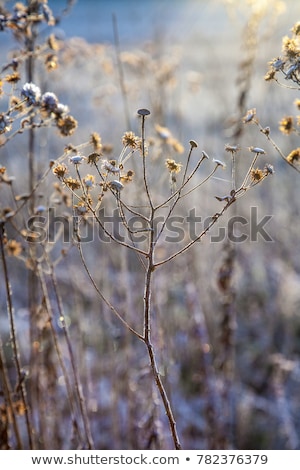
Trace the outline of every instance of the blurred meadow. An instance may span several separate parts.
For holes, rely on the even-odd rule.
[[[292,0],[142,0],[31,1],[23,2],[0,1],[1,88],[0,103],[0,223],[1,272],[0,349],[0,449],[300,449],[300,276],[299,223],[300,39],[300,4]]]

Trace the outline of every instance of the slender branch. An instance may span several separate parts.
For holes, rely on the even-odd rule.
[[[144,341],[144,336],[138,333],[135,329],[130,326],[122,316],[105,297],[98,287],[86,263],[85,259],[80,242],[77,242],[77,247],[79,251],[80,257],[83,264],[85,270],[91,282],[97,293],[101,299],[108,307],[113,313],[123,324],[123,325],[137,337],[141,340]]]
[[[33,437],[33,429],[31,423],[31,418],[27,401],[26,392],[23,373],[20,361],[18,344],[17,340],[12,298],[11,288],[9,280],[8,268],[7,266],[4,245],[5,227],[4,222],[0,222],[0,243],[1,259],[4,273],[4,277],[7,301],[7,308],[10,325],[10,329],[11,341],[13,351],[13,355],[16,368],[18,383],[18,388],[20,392],[24,408],[26,424],[30,449],[34,449]]]

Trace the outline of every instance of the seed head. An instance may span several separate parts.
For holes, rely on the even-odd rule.
[[[102,144],[101,137],[97,132],[93,132],[90,137],[90,142],[93,146],[94,147],[94,151],[97,152],[101,153],[102,148]]]
[[[292,133],[294,128],[293,123],[293,117],[291,116],[285,116],[279,123],[279,130],[283,133],[287,135],[291,134]]]
[[[71,116],[67,115],[69,116],[58,118],[56,122],[59,130],[62,136],[69,136],[73,134],[76,129],[78,124],[76,120]]]
[[[50,113],[55,111],[57,107],[58,101],[58,100],[55,94],[51,92],[47,92],[42,95],[41,102],[42,110],[46,111],[45,112],[50,114]]]
[[[189,142],[191,147],[193,148],[197,148],[198,147],[198,143],[194,140],[190,140]]]
[[[28,82],[26,83],[25,83],[21,91],[21,96],[27,99],[28,104],[32,105],[36,105],[40,103],[39,102],[41,97],[41,91],[39,87],[33,83],[32,82]]]
[[[79,155],[74,155],[69,158],[70,162],[74,164],[75,165],[81,164],[86,158],[86,157]]]
[[[229,152],[233,154],[239,151],[240,149],[238,145],[234,145],[226,144],[225,147],[225,151]]]
[[[226,164],[223,162],[217,159],[213,158],[213,162],[218,166],[219,166],[223,169],[227,168],[226,167]]]
[[[6,249],[9,256],[18,256],[20,255],[22,251],[22,247],[21,243],[17,242],[16,240],[12,239],[13,240],[9,240],[6,244]]]
[[[65,164],[59,164],[55,166],[52,171],[53,171],[53,174],[59,178],[64,178],[64,177],[68,170]]]
[[[170,173],[179,173],[181,171],[182,165],[181,163],[174,162],[176,161],[172,159],[166,159],[166,163],[165,161],[166,166]]]
[[[252,147],[249,147],[250,152],[258,154],[266,154],[265,150],[261,148],[257,147],[250,146]]]
[[[73,191],[80,188],[80,181],[71,177],[67,177],[69,178],[64,178],[63,183]]]
[[[290,153],[286,158],[288,162],[292,164],[300,162],[300,147],[296,149],[295,149],[291,152]]]
[[[243,122],[246,123],[247,123],[251,122],[254,118],[256,114],[256,108],[254,108],[249,110],[248,110],[246,114],[243,118]]]
[[[110,188],[114,191],[118,191],[117,192],[121,191],[124,187],[124,186],[121,182],[117,180],[114,180],[108,183]]]
[[[275,172],[273,165],[269,164],[266,164],[264,168],[264,171],[266,175],[273,175]]]
[[[124,146],[124,147],[128,147],[134,149],[136,149],[138,144],[139,139],[133,132],[129,131],[130,132],[127,132],[123,135],[122,142]]]
[[[83,180],[84,183],[87,188],[92,188],[94,186],[95,182],[95,177],[93,175],[87,174],[85,178]]]
[[[264,177],[264,173],[261,169],[257,168],[256,169],[252,169],[250,175],[250,177],[253,183],[254,181],[255,183],[259,181]]]
[[[150,111],[146,109],[139,109],[137,112],[138,115],[142,116],[146,117],[144,116],[150,115]]]

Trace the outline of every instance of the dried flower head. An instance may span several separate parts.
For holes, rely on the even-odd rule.
[[[100,154],[96,152],[94,152],[89,155],[88,154],[87,160],[88,164],[92,165],[97,163],[98,162],[100,158]]]
[[[29,82],[24,84],[21,91],[21,96],[27,99],[28,104],[32,105],[36,105],[40,103],[39,102],[41,97],[41,91],[39,87],[33,83]]]
[[[169,139],[172,135],[170,131],[167,127],[159,126],[161,125],[157,124],[155,125],[155,129],[161,139],[165,140]]]
[[[50,114],[52,112],[56,111],[57,106],[58,104],[58,100],[55,94],[51,92],[47,92],[43,94],[41,98],[41,103],[42,111],[47,112],[45,113]]]
[[[69,108],[68,106],[61,103],[58,103],[54,111],[57,118],[61,117],[65,115],[69,112]]]
[[[171,145],[174,151],[181,154],[182,153],[184,152],[184,148],[182,144],[176,139],[174,137],[170,137],[172,138],[168,139],[168,144]]]
[[[260,154],[266,154],[265,150],[261,148],[252,146],[250,148],[249,146],[249,151],[253,153]]]
[[[243,118],[243,122],[246,123],[248,123],[252,121],[256,115],[256,108],[251,108],[253,109],[248,110],[246,114]]]
[[[22,247],[21,243],[17,242],[16,240],[12,239],[13,240],[8,240],[8,242],[6,244],[6,249],[9,256],[18,256],[20,255],[22,251]]]
[[[128,147],[134,149],[136,149],[138,144],[139,139],[133,132],[129,131],[130,132],[127,132],[123,135],[122,142],[124,146],[124,147]]]
[[[75,155],[70,157],[69,158],[70,162],[74,164],[75,165],[81,164],[81,163],[87,158],[81,155]]]
[[[78,123],[73,117],[69,115],[65,117],[61,117],[57,119],[57,126],[62,136],[69,136],[73,134],[77,127]]]
[[[0,114],[0,134],[2,134],[10,131],[12,126],[11,125],[11,120],[8,116],[4,114]]]
[[[300,110],[300,99],[296,99],[294,103],[298,110]]]
[[[293,117],[291,116],[285,116],[284,119],[283,117],[279,123],[279,130],[283,133],[287,135],[288,135],[293,132],[294,127],[293,124]]]
[[[296,36],[299,35],[300,35],[300,21],[298,21],[293,27],[291,30]]]
[[[118,192],[122,190],[124,187],[124,186],[121,182],[117,180],[113,180],[108,183],[109,187],[114,191]]]
[[[223,162],[217,159],[213,158],[213,162],[217,165],[215,166],[219,166],[223,169],[227,168],[226,167],[226,164]]]
[[[45,65],[47,70],[50,71],[54,70],[58,68],[58,57],[54,54],[48,54],[45,59]]]
[[[268,163],[267,163],[264,168],[264,171],[266,175],[273,175],[275,172],[273,165],[272,165]]]
[[[150,111],[147,109],[139,109],[137,112],[137,114],[144,117],[148,115],[150,115]]]
[[[59,164],[55,166],[52,171],[53,171],[53,174],[59,178],[64,178],[64,177],[68,171],[67,166],[63,164]]]
[[[240,149],[241,148],[237,145],[233,145],[227,144],[225,146],[225,151],[226,151],[232,154],[237,153]]]
[[[270,127],[268,126],[259,130],[261,131],[261,132],[267,136],[270,134]]]
[[[18,82],[21,78],[20,74],[18,73],[20,72],[13,72],[13,73],[8,75],[5,77],[5,81],[8,83],[13,83],[13,84]]]
[[[51,34],[48,38],[47,43],[49,48],[55,51],[58,51],[60,48],[59,44],[54,34]]]
[[[181,163],[174,162],[176,161],[172,159],[166,159],[165,163],[167,168],[170,173],[179,173],[181,171],[182,165]]]
[[[63,183],[73,191],[80,188],[80,181],[71,177],[68,177],[63,179]]]
[[[92,188],[94,186],[95,182],[95,177],[93,175],[87,174],[83,179],[83,181],[86,187],[88,188]]]
[[[121,182],[126,183],[133,181],[132,180],[134,175],[134,171],[132,170],[128,170],[126,174],[121,176],[120,179]]]
[[[250,173],[250,177],[252,182],[256,182],[255,183],[259,181],[263,178],[265,174],[264,173],[261,169],[257,168],[256,169],[252,169]]]
[[[191,147],[193,148],[197,148],[198,147],[198,143],[194,140],[190,140],[189,142]]]
[[[266,81],[270,81],[274,79],[276,74],[276,70],[274,69],[269,69],[265,75],[264,76],[264,80]]]
[[[97,132],[93,132],[90,137],[90,142],[93,146],[94,147],[94,151],[99,153],[100,155],[102,148],[102,141],[101,137]]]
[[[119,173],[120,171],[120,169],[118,165],[117,164],[116,160],[112,160],[106,161],[108,160],[103,160],[102,164],[101,166],[102,170],[106,171],[110,173]]]
[[[292,164],[300,162],[300,148],[296,148],[298,149],[295,149],[291,152],[290,153],[286,158],[288,162]]]
[[[291,60],[295,59],[298,55],[299,56],[300,51],[299,47],[295,38],[289,38],[288,36],[284,36],[282,40],[282,49],[286,56]]]

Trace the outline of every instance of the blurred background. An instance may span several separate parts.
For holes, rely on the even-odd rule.
[[[37,173],[42,176],[51,159],[57,159],[69,143],[75,146],[87,141],[92,132],[98,132],[113,159],[121,153],[123,132],[131,130],[140,136],[140,124],[136,112],[140,107],[151,110],[146,129],[151,165],[150,182],[157,198],[169,193],[168,175],[163,176],[164,158],[186,161],[191,138],[199,144],[191,159],[191,168],[204,150],[210,158],[198,177],[197,183],[211,170],[213,158],[225,161],[227,168],[181,203],[177,215],[185,217],[193,210],[205,220],[221,208],[216,196],[223,196],[231,190],[230,155],[223,149],[227,143],[241,147],[236,164],[237,180],[241,183],[252,158],[249,147],[262,147],[265,151],[260,164],[272,163],[276,173],[248,193],[229,210],[212,232],[185,254],[156,271],[153,286],[153,340],[162,377],[170,397],[183,449],[300,449],[300,427],[300,327],[299,174],[286,164],[254,124],[240,124],[247,110],[254,108],[262,127],[270,126],[272,137],[286,156],[299,145],[299,135],[284,135],[277,129],[283,116],[298,113],[294,103],[300,91],[286,89],[264,79],[269,61],[281,55],[282,39],[300,19],[300,4],[294,1],[176,0],[111,1],[90,0],[71,2],[49,0],[48,4],[59,21],[51,30],[62,43],[57,68],[46,74],[43,64],[37,64],[33,80],[44,91],[54,92],[70,109],[79,126],[72,137],[61,137],[52,129],[41,129],[36,135]],[[98,298],[84,271],[77,251],[69,240],[57,240],[50,252],[54,263],[64,249],[67,254],[54,268],[87,405],[93,438],[97,449],[170,449],[172,445],[166,417],[152,380],[144,345],[131,335]],[[8,259],[20,353],[28,384],[37,376],[39,385],[29,398],[36,426],[40,433],[39,448],[67,449],[77,447],[70,436],[74,430],[66,398],[64,381],[41,307],[37,323],[40,336],[34,374],[29,370],[32,363],[28,295],[23,283],[28,271],[25,248],[22,255]],[[94,279],[112,303],[138,331],[142,331],[143,272],[136,258],[118,245],[102,243],[96,237],[84,245],[86,259]],[[16,179],[17,192],[26,191],[27,183],[23,134],[1,148],[1,162]],[[15,377],[9,339],[5,290],[2,282],[0,328],[10,374]],[[249,223],[237,227],[237,235],[247,233],[244,243],[229,243],[227,237],[217,242],[212,237],[222,229],[228,234],[228,221],[237,214]],[[51,174],[38,194],[40,204],[51,207],[56,179]],[[2,64],[19,44],[4,30],[0,36]],[[165,145],[158,131],[159,126],[165,127],[183,145],[180,151]],[[253,236],[251,228],[266,216],[272,216],[265,227],[270,240]],[[51,293],[57,333],[68,363],[67,347],[60,332],[59,311]],[[164,243],[157,255],[164,259],[176,250],[175,243]],[[129,188],[128,197],[139,200],[141,188],[138,177],[135,185]],[[6,189],[1,186],[1,205],[10,205]],[[41,38],[49,36],[50,27],[41,28]],[[8,10],[15,2],[1,2]],[[18,237],[11,226],[10,237]]]

